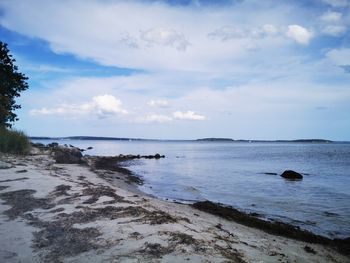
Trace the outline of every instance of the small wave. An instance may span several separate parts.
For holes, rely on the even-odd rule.
[[[192,193],[200,194],[200,192],[197,188],[190,186],[188,186],[184,188],[184,190]]]

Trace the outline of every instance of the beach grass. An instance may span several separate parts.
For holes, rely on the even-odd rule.
[[[7,153],[19,155],[25,155],[29,153],[31,146],[29,138],[28,138],[24,132],[16,130],[3,128],[0,128],[0,152],[5,153]]]

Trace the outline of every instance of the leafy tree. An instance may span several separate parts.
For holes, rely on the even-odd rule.
[[[26,81],[28,78],[22,73],[18,72],[18,67],[13,63],[16,61],[8,51],[7,44],[0,41],[0,128],[11,128],[13,122],[18,120],[17,115],[13,112],[17,109],[21,109],[21,106],[15,103],[15,98],[20,96],[20,93],[28,88],[28,84]]]

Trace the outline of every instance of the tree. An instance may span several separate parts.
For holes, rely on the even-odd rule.
[[[3,127],[11,128],[13,122],[18,120],[17,115],[13,112],[17,109],[19,109],[22,107],[16,103],[15,98],[20,96],[20,93],[28,88],[28,84],[26,81],[28,78],[22,73],[18,72],[18,67],[13,63],[16,61],[8,51],[7,44],[0,41],[0,128],[5,128]]]

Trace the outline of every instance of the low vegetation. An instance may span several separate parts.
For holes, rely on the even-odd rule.
[[[24,155],[29,153],[31,145],[29,139],[22,131],[12,130],[4,128],[0,128],[0,152],[20,155]]]

